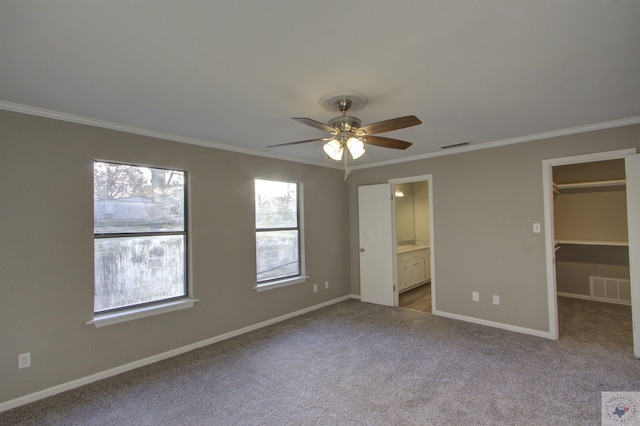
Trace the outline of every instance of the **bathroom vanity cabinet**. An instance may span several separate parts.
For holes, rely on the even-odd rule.
[[[431,280],[430,261],[430,247],[419,246],[409,251],[403,250],[404,252],[399,251],[397,258],[397,275],[398,291],[404,291]]]

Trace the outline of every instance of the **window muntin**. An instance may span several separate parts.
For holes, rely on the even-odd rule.
[[[187,270],[186,173],[182,171],[96,161],[94,165],[94,313],[101,313],[180,298],[187,297]]]
[[[297,183],[255,179],[256,253],[257,279],[258,285],[294,277],[301,276],[301,236],[299,210],[299,187]]]

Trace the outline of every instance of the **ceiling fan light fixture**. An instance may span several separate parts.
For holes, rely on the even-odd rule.
[[[326,124],[322,122],[305,117],[291,117],[301,123],[330,134],[332,136],[278,144],[268,146],[275,147],[321,141],[326,142],[322,148],[328,157],[336,161],[344,160],[345,180],[348,175],[348,160],[350,155],[354,160],[361,157],[365,152],[364,144],[395,149],[406,149],[413,145],[409,142],[375,135],[379,133],[383,133],[413,126],[423,123],[417,117],[410,115],[381,121],[362,126],[359,118],[347,115],[347,111],[359,109],[367,103],[366,96],[350,93],[332,93],[321,98],[320,105],[329,111],[340,111],[341,115],[330,119]],[[344,154],[345,149],[350,154]]]
[[[354,160],[360,158],[365,152],[364,144],[361,140],[356,137],[350,137],[347,142],[347,147],[351,155]]]
[[[324,145],[323,149],[328,156],[332,159],[338,161],[342,159],[344,148],[342,144],[336,139],[332,139]]]

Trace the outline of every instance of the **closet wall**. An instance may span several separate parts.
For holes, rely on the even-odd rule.
[[[620,293],[617,298],[628,299],[626,286],[629,275],[628,239],[627,232],[625,173],[623,160],[606,161],[553,167],[553,176],[556,192],[554,203],[554,231],[556,242],[556,279],[558,292],[583,297],[593,298],[593,290],[596,294],[596,298],[604,297],[598,285],[620,288]],[[591,289],[591,282],[595,278],[595,290]]]

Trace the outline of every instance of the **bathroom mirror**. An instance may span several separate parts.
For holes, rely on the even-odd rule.
[[[411,242],[412,245],[415,238],[414,198],[413,194],[405,194],[401,197],[396,195],[396,237],[398,244],[402,244],[404,242]]]

